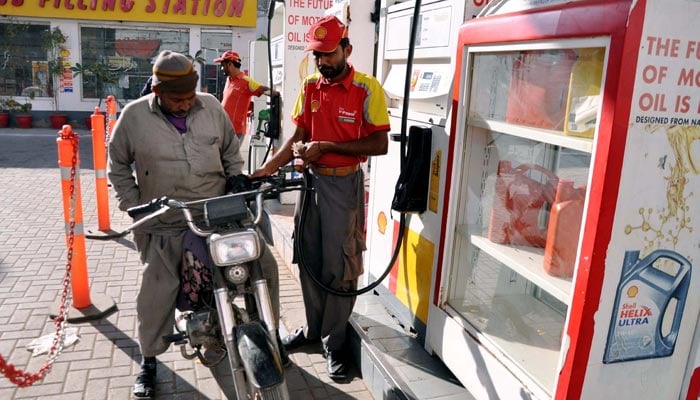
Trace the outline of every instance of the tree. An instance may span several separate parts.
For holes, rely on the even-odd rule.
[[[54,107],[57,112],[59,109],[59,97],[60,79],[64,72],[65,66],[63,54],[67,40],[67,36],[65,36],[59,27],[54,27],[53,29],[42,33],[41,40],[41,47],[48,53],[48,72],[52,80]]]
[[[108,93],[109,88],[115,85],[119,82],[119,74],[109,70],[109,68],[104,63],[94,62],[96,63],[85,64],[77,63],[72,67],[70,68],[73,72],[74,77],[83,76],[83,82],[89,79],[94,82],[99,97],[98,108],[101,104],[103,98],[112,93]]]

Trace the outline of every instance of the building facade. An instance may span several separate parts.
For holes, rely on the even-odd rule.
[[[166,0],[161,4],[154,0],[144,2],[103,0],[69,0],[49,2],[42,0],[33,0],[32,4],[24,0],[0,1],[0,37],[4,38],[0,46],[0,99],[11,99],[20,104],[30,104],[35,120],[41,121],[43,116],[60,111],[76,118],[82,113],[86,115],[102,104],[107,96],[114,95],[121,106],[138,97],[151,72],[152,63],[161,50],[171,50],[191,56],[200,74],[200,90],[216,94],[221,93],[225,81],[218,65],[212,60],[224,51],[232,48],[244,55],[244,70],[248,64],[247,50],[250,42],[260,37],[256,32],[258,12],[256,2],[249,0],[227,0],[192,2]]]

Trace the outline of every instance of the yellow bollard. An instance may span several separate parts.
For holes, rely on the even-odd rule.
[[[64,125],[57,140],[60,172],[63,198],[64,218],[66,228],[66,239],[71,267],[71,283],[73,306],[78,309],[87,307],[92,304],[89,291],[84,230],[83,221],[79,166],[78,145],[78,135],[74,133],[70,125]]]
[[[98,229],[101,231],[110,231],[109,205],[108,186],[106,171],[107,156],[105,138],[105,117],[96,106],[94,113],[90,116],[91,120],[93,144],[93,162],[95,174],[95,183],[98,223]]]

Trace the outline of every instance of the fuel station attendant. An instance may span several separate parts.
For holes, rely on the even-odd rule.
[[[353,51],[347,35],[347,27],[334,16],[326,16],[311,26],[308,35],[310,41],[305,50],[313,52],[318,72],[305,77],[291,115],[297,129],[275,155],[251,176],[257,177],[271,174],[294,158],[299,158],[310,169],[312,185],[316,192],[305,191],[300,194],[307,204],[303,232],[295,231],[295,241],[301,237],[305,263],[316,277],[327,286],[339,291],[351,291],[356,290],[359,276],[363,273],[362,252],[366,249],[363,234],[365,221],[364,210],[364,174],[359,164],[370,156],[386,154],[388,147],[389,118],[383,88],[373,76],[357,71],[346,61]],[[347,379],[346,330],[348,321],[355,303],[355,296],[339,296],[328,293],[314,283],[304,268],[300,268],[300,279],[305,306],[307,326],[281,340],[288,350],[303,345],[321,341],[325,352],[329,378],[336,380]],[[295,215],[297,230],[300,215],[301,196]]]
[[[252,96],[260,97],[263,94],[269,93],[269,88],[259,83],[240,70],[241,64],[241,58],[237,52],[229,50],[225,52],[213,62],[221,63],[221,67],[227,78],[222,98],[222,104],[233,125],[235,134],[240,138],[246,133],[247,127],[248,111]],[[277,95],[275,91],[272,95]]]

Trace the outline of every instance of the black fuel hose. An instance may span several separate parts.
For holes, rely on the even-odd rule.
[[[345,297],[359,296],[372,290],[378,286],[386,277],[390,272],[392,267],[398,256],[401,246],[400,244],[403,237],[405,226],[405,215],[401,212],[398,237],[399,239],[395,247],[390,261],[388,266],[382,275],[376,280],[367,286],[360,289],[348,291],[341,291],[330,287],[320,280],[311,269],[306,262],[302,244],[304,228],[308,206],[308,196],[314,195],[314,190],[307,190],[310,186],[310,174],[307,168],[304,172],[304,185],[305,189],[302,192],[299,217],[295,227],[296,236],[294,242],[295,251],[298,257],[299,263],[315,284],[325,291],[334,295]]]

